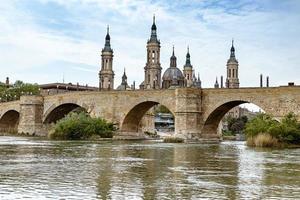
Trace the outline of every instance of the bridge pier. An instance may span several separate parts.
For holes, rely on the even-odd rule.
[[[178,137],[183,138],[186,140],[199,140],[201,133],[200,134],[199,123],[198,123],[200,120],[200,113],[186,112],[177,112],[175,115],[175,137]]]
[[[219,140],[219,137],[213,137],[213,135],[205,135],[201,134],[203,117],[202,106],[202,93],[201,95],[202,90],[193,88],[178,88],[175,93],[176,99],[175,123],[175,137],[183,138],[188,142],[207,140]]]
[[[42,96],[21,96],[20,103],[20,119],[18,129],[18,133],[22,133],[30,135],[34,135],[43,136],[47,135],[47,134],[43,128],[42,118],[43,114],[43,107],[44,101]]]

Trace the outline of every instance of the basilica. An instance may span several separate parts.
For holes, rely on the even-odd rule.
[[[139,90],[154,89],[166,89],[180,87],[192,87],[201,88],[201,81],[199,76],[196,78],[195,72],[191,63],[191,58],[189,48],[187,48],[186,59],[182,72],[177,66],[177,59],[175,55],[174,45],[170,61],[170,65],[162,75],[162,69],[160,61],[160,41],[157,35],[157,28],[154,15],[153,19],[153,23],[151,27],[151,35],[147,42],[147,60],[144,69],[144,81],[139,86]],[[114,81],[113,60],[113,51],[111,47],[110,40],[109,28],[107,28],[107,34],[105,38],[105,44],[101,56],[102,57],[101,64],[101,69],[99,73],[99,90],[114,90]],[[226,88],[239,88],[238,67],[238,62],[235,56],[235,49],[232,42],[230,53],[230,57],[227,62],[227,75],[225,85]],[[122,81],[121,85],[117,87],[117,90],[135,90],[135,83],[130,87],[127,82],[127,77],[124,68],[124,73],[122,77]],[[223,75],[220,79],[220,85],[217,77],[214,88],[224,87],[223,82]]]

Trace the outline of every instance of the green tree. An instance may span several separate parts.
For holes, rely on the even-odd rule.
[[[155,113],[171,113],[169,109],[166,107],[162,105],[158,105],[156,109],[155,108]]]
[[[15,82],[11,87],[7,88],[7,86],[2,84],[0,86],[0,101],[11,101],[20,99],[20,96],[25,95],[36,95],[40,93],[39,87],[37,84],[33,84],[25,83],[19,80]]]
[[[260,133],[268,133],[268,129],[272,126],[275,126],[277,122],[275,120],[274,121],[270,115],[266,114],[262,113],[264,114],[260,114],[256,117],[249,121],[246,125],[245,132],[247,137],[253,137],[259,134]]]
[[[224,120],[227,121],[228,127],[228,131],[234,134],[234,135],[238,133],[240,133],[244,131],[245,125],[248,120],[247,116],[243,116],[239,118],[234,118],[230,116],[229,116]]]

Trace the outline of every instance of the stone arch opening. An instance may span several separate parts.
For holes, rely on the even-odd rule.
[[[64,103],[66,104],[62,104],[56,107],[48,113],[44,121],[44,124],[48,124],[55,123],[59,120],[63,118],[68,114],[71,112],[87,112],[86,109],[77,104],[73,103]]]
[[[158,106],[162,106],[169,111],[173,118],[174,120],[174,113],[167,107],[166,106],[154,101],[148,101],[137,104],[133,107],[126,115],[124,119],[120,130],[123,132],[144,132],[148,130],[142,128],[143,124],[141,123],[148,123],[152,125],[153,125],[153,132],[155,129],[155,116]],[[151,110],[151,114],[146,114],[150,111]]]
[[[2,116],[0,120],[0,131],[3,132],[9,132],[9,133],[13,132],[17,132],[17,130],[19,122],[20,115],[18,111],[14,110],[10,110],[6,112],[2,115]]]
[[[239,116],[240,117],[242,116],[241,112],[238,106],[242,105],[243,104],[250,104],[255,105],[255,106],[260,108],[260,112],[265,112],[265,111],[255,104],[252,103],[247,101],[241,100],[237,100],[233,101],[227,102],[221,105],[216,108],[210,113],[205,121],[204,125],[201,132],[204,134],[216,134],[218,133],[218,129],[221,122],[221,121],[227,113],[230,114],[229,111],[236,112],[233,110],[237,110],[240,112],[236,113],[231,113],[236,116],[233,117],[235,117]],[[234,109],[235,108],[236,108],[238,109]]]

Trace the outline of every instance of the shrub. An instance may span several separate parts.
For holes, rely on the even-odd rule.
[[[254,118],[246,124],[245,132],[247,137],[253,137],[259,134],[260,133],[267,133],[269,128],[277,123],[275,120],[273,120],[271,116],[266,114],[261,114]]]
[[[250,144],[254,144],[256,146],[255,139],[259,140],[257,142],[258,146],[262,145],[268,138],[270,143],[279,143],[296,144],[300,144],[300,124],[297,120],[296,115],[292,113],[288,113],[280,122],[273,120],[271,116],[264,114],[258,116],[246,124],[246,128],[245,130],[247,138],[247,145],[249,142],[249,146],[253,146]],[[266,133],[268,135],[262,135]],[[267,146],[267,144],[263,146]],[[277,141],[273,140],[276,139]]]
[[[68,139],[72,140],[83,139],[87,139],[95,135],[99,136],[103,138],[110,138],[114,135],[113,134],[116,129],[113,123],[107,122],[106,120],[99,118],[93,118],[91,117],[87,114],[83,112],[78,113],[74,112],[72,112],[62,119],[57,122],[51,129],[49,133],[49,137],[52,139]]]
[[[163,142],[168,143],[183,143],[184,141],[184,139],[183,138],[175,137],[165,137],[163,140]]]
[[[155,132],[145,131],[144,134],[152,138],[158,138],[161,136],[158,135],[156,131]]]

